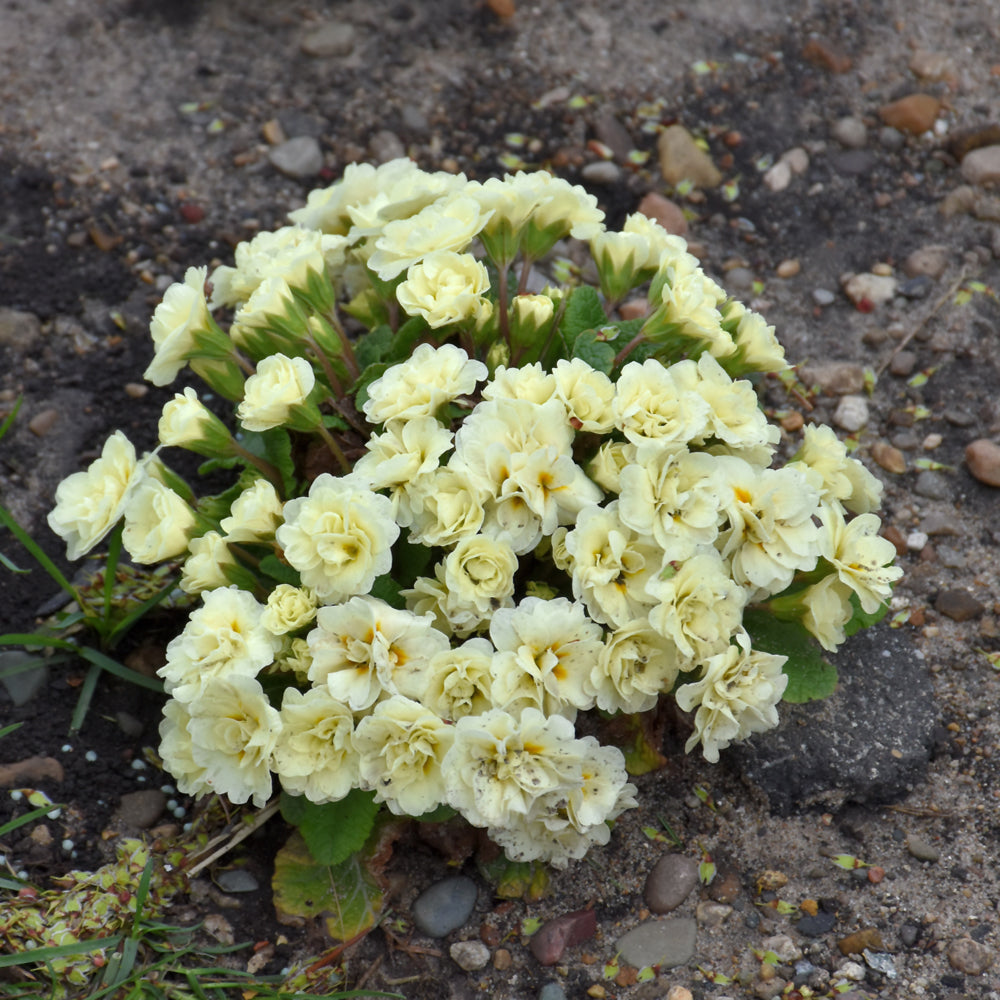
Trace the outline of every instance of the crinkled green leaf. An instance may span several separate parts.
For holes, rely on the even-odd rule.
[[[362,371],[370,365],[382,361],[392,345],[393,335],[390,327],[386,324],[381,324],[359,338],[354,345],[355,358],[359,367]]]
[[[549,873],[545,865],[539,861],[523,862],[515,862],[508,859],[505,854],[501,853],[494,859],[487,862],[480,860],[477,865],[481,874],[495,886],[494,892],[497,897],[505,899],[524,899],[528,901],[542,899],[549,889]]]
[[[743,615],[743,624],[751,638],[753,649],[787,657],[783,670],[788,677],[788,684],[783,699],[790,703],[799,703],[824,698],[835,690],[838,676],[836,668],[823,659],[820,648],[810,634],[798,621],[780,621],[766,611],[749,608]]]
[[[615,352],[614,348],[603,339],[598,339],[601,335],[599,330],[589,329],[578,335],[573,343],[572,354],[573,358],[579,358],[584,361],[597,371],[610,374],[614,366]]]
[[[363,412],[363,408],[369,397],[368,392],[369,386],[384,374],[390,366],[386,361],[371,364],[364,368],[354,388],[355,394],[355,406],[359,412]]]
[[[299,925],[316,917],[323,917],[327,933],[336,941],[350,941],[375,925],[384,905],[384,893],[364,854],[353,854],[337,865],[324,865],[316,862],[300,833],[295,833],[276,855],[272,886],[276,913],[283,924]]]
[[[856,594],[852,592],[849,599],[853,609],[853,615],[845,626],[845,634],[849,637],[861,630],[877,623],[883,619],[889,610],[889,603],[883,603],[872,613],[867,613],[862,610],[859,599]]]
[[[577,337],[585,330],[595,330],[607,324],[608,320],[596,289],[587,284],[574,289],[570,295],[562,320],[560,329],[566,344],[573,344]]]
[[[301,580],[299,573],[272,553],[263,557],[258,564],[258,569],[264,574],[280,583],[285,583],[294,586],[300,586]]]
[[[325,865],[340,864],[363,847],[371,832],[380,807],[374,800],[373,793],[354,789],[342,800],[330,803],[316,804],[301,796],[293,796],[284,791],[281,796],[281,813],[286,821],[298,827],[312,856],[317,863]]]

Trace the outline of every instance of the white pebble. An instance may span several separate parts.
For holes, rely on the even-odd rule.
[[[62,841],[62,850],[68,853],[72,851],[75,846],[73,840],[67,838]]]
[[[47,818],[54,820],[59,818],[61,814],[61,809],[57,808],[50,811],[46,814]]]
[[[92,750],[86,752],[85,756],[85,760],[89,762],[97,762],[98,756],[96,752]]]
[[[834,414],[833,420],[836,425],[851,433],[861,430],[869,422],[869,408],[866,400],[863,396],[845,395],[841,399]]]
[[[61,748],[61,752],[67,753],[72,752],[73,748],[71,744],[64,744]]]
[[[23,798],[23,793],[19,790],[14,790],[10,792],[10,798],[15,801],[21,801]]]
[[[172,795],[176,793],[176,789],[173,785],[169,784],[165,784],[160,787],[160,790],[166,795]]]
[[[178,803],[176,799],[169,799],[166,803],[166,809],[171,812],[178,807]]]
[[[183,806],[178,806],[171,811],[172,815],[177,819],[183,819],[186,815],[186,810]]]
[[[912,551],[920,551],[929,543],[929,537],[927,533],[920,531],[916,531],[908,535],[906,541],[908,549]]]
[[[145,770],[147,766],[146,762],[141,759],[137,758],[132,761],[131,766],[132,770]]]

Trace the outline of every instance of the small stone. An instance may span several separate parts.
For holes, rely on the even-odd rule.
[[[806,385],[817,389],[826,394],[840,396],[857,394],[863,391],[865,386],[865,376],[863,366],[851,362],[826,362],[802,366],[800,376]]]
[[[469,972],[477,971],[486,967],[490,959],[490,952],[488,947],[480,941],[474,940],[456,942],[450,946],[449,953],[453,961],[462,969]]]
[[[906,459],[901,451],[884,441],[877,441],[870,448],[872,459],[882,468],[891,473],[898,475],[905,473],[906,469]]]
[[[985,610],[985,606],[965,590],[957,589],[948,589],[940,592],[935,601],[935,610],[956,622],[964,622],[981,615]]]
[[[781,427],[789,433],[793,433],[801,429],[804,423],[804,417],[799,411],[794,410],[787,413],[780,421]]]
[[[688,222],[681,207],[669,199],[655,192],[650,192],[643,197],[638,206],[638,212],[659,223],[672,235],[683,236],[688,232]]]
[[[841,74],[849,71],[852,66],[852,60],[843,50],[825,38],[814,36],[807,42],[802,51],[803,58],[835,74]]]
[[[532,953],[541,965],[548,966],[558,963],[562,957],[566,949],[593,937],[596,932],[596,913],[593,909],[578,911],[560,916],[548,921],[531,937],[529,946]]]
[[[945,410],[943,414],[945,420],[953,426],[960,427],[971,427],[976,421],[974,415],[968,411],[954,407],[950,407]]]
[[[968,153],[961,162],[961,171],[963,178],[971,184],[977,185],[996,184],[1000,183],[1000,145],[992,145],[973,150]]]
[[[124,794],[120,800],[115,815],[125,827],[142,830],[151,827],[160,817],[166,805],[166,798],[163,792],[158,789],[144,789]]]
[[[249,872],[243,869],[238,868],[224,871],[217,876],[216,880],[220,888],[227,893],[233,893],[256,892],[260,887],[258,880]]]
[[[904,923],[900,928],[899,934],[900,940],[904,947],[910,948],[916,944],[920,937],[920,927],[911,923]]]
[[[924,549],[929,544],[929,538],[923,531],[916,531],[910,533],[906,538],[906,545],[908,550],[918,552]]]
[[[959,533],[955,520],[954,515],[935,511],[931,511],[922,519],[920,529],[930,536],[946,535],[953,536]]]
[[[0,764],[0,788],[8,789],[38,783],[49,780],[59,783],[63,781],[65,776],[63,766],[57,759],[51,757],[34,756],[9,764]]]
[[[812,291],[812,299],[818,306],[825,307],[831,305],[835,300],[835,294],[830,290],[823,288],[817,288]]]
[[[922,861],[933,862],[937,862],[940,857],[940,851],[923,838],[916,834],[908,834],[905,840],[905,844],[908,851],[914,858]]]
[[[879,144],[885,149],[891,151],[897,151],[901,149],[905,143],[905,136],[897,129],[887,125],[881,127],[878,132],[878,136]]]
[[[837,971],[838,976],[849,981],[856,982],[860,982],[864,981],[866,973],[864,966],[859,963],[852,961],[848,961],[839,967]]]
[[[914,134],[921,134],[932,128],[934,124],[941,107],[941,102],[938,98],[928,94],[916,93],[882,106],[879,110],[879,115],[884,123],[902,132]]]
[[[920,248],[909,254],[903,263],[903,271],[909,277],[915,277],[925,275],[937,281],[946,271],[952,254],[948,247],[938,244],[931,244]]]
[[[927,434],[921,443],[921,447],[926,451],[931,451],[940,447],[944,439],[940,433],[933,432],[928,434]]]
[[[464,876],[452,876],[434,883],[421,893],[414,902],[412,909],[413,920],[420,932],[431,938],[440,938],[462,926],[468,919],[474,909],[478,892],[475,882]]]
[[[907,377],[912,374],[916,366],[917,358],[913,352],[903,350],[894,355],[891,360],[889,365],[889,369],[892,374],[898,377]]]
[[[880,931],[876,928],[865,928],[838,940],[837,945],[842,955],[861,954],[867,949],[881,952],[884,948]]]
[[[692,135],[680,123],[666,127],[660,135],[658,141],[658,152],[661,171],[664,178],[668,183],[675,186],[685,180],[700,188],[715,188],[722,182],[722,175],[715,166],[710,156],[696,144]]]
[[[790,165],[786,162],[780,160],[765,172],[762,179],[765,186],[772,192],[778,192],[782,191],[788,187],[792,178],[792,173]]]
[[[493,967],[499,971],[504,971],[510,968],[513,963],[513,956],[506,948],[498,948],[493,955]]]
[[[899,286],[899,293],[904,297],[911,300],[915,300],[925,298],[930,292],[933,286],[933,281],[928,275],[920,275],[909,279]]]
[[[776,274],[779,278],[786,279],[793,277],[799,274],[801,269],[801,264],[799,260],[794,258],[789,258],[780,262],[776,269]]]
[[[843,284],[844,291],[847,296],[856,307],[865,311],[870,311],[874,308],[891,300],[896,292],[897,281],[894,277],[885,275],[877,275],[870,273],[860,273],[852,276]]]
[[[829,932],[835,926],[836,918],[834,914],[821,909],[816,915],[801,917],[795,925],[797,931],[807,937],[818,937]]]
[[[538,1000],[566,1000],[566,995],[561,984],[557,982],[549,982],[544,985],[538,994]]]
[[[894,525],[885,525],[880,534],[894,545],[898,556],[903,556],[907,554],[908,550],[908,546],[905,538],[900,530]]]
[[[49,666],[44,662],[38,662],[38,657],[19,650],[0,650],[0,683],[16,707],[24,706],[46,687],[49,679]],[[61,596],[59,606],[61,607],[65,598]]]
[[[964,456],[966,464],[971,474],[979,481],[989,486],[1000,487],[1000,446],[994,442],[986,439],[980,439],[970,443],[965,449]]]
[[[644,298],[637,298],[628,300],[620,305],[618,309],[619,314],[623,320],[637,319],[645,316],[649,311],[649,302]]]
[[[116,722],[123,733],[133,739],[138,739],[144,731],[144,725],[139,719],[127,712],[123,711],[119,711],[114,714]]]
[[[931,470],[923,470],[918,475],[913,488],[918,495],[928,499],[945,500],[951,496],[951,483],[942,473]]]
[[[737,869],[723,862],[719,862],[716,877],[710,885],[708,891],[710,898],[717,902],[728,904],[733,903],[739,896],[742,891],[742,885]]]
[[[0,307],[0,345],[9,347],[17,353],[26,353],[35,345],[42,333],[40,320],[35,314],[4,307]]]
[[[848,395],[842,397],[833,415],[833,421],[839,427],[851,433],[857,432],[866,426],[869,420],[869,408],[867,400],[863,396]]]
[[[652,966],[671,968],[687,963],[694,952],[696,936],[696,922],[689,918],[671,918],[667,919],[647,921],[628,932],[618,940],[616,948],[624,962],[637,968]]]
[[[314,177],[323,168],[323,155],[317,139],[311,136],[298,136],[272,148],[268,154],[268,158],[273,167],[284,175],[293,179],[302,180]]]
[[[729,288],[736,290],[748,290],[752,289],[755,278],[753,271],[745,267],[734,267],[726,273],[726,283]]]
[[[354,27],[346,21],[324,22],[308,34],[302,41],[300,46],[303,53],[316,58],[328,58],[336,56],[346,56],[354,49],[356,34]]]
[[[948,949],[948,959],[951,966],[960,972],[970,975],[980,975],[992,966],[995,959],[995,950],[974,940],[970,937],[962,937],[951,942]]]
[[[862,119],[854,116],[846,116],[835,122],[831,129],[831,133],[834,139],[847,149],[862,149],[867,143],[867,128]]]
[[[609,160],[601,160],[584,165],[581,171],[581,177],[592,184],[613,185],[621,180],[622,172],[620,167],[615,163]]]
[[[145,384],[133,382],[127,382],[124,386],[124,391],[127,396],[132,399],[140,399],[145,397],[149,391],[149,387]]]
[[[956,78],[954,63],[950,57],[942,53],[936,53],[921,49],[917,49],[913,54],[909,62],[909,69],[920,78],[933,81],[952,80]]]
[[[793,147],[785,152],[780,158],[780,162],[787,163],[793,175],[800,175],[805,173],[808,169],[810,162],[809,156],[806,150],[801,147]]]
[[[803,957],[803,953],[790,936],[779,934],[764,939],[761,944],[762,951],[771,952],[784,964],[795,962]]]
[[[693,859],[679,854],[669,853],[660,858],[650,872],[646,881],[643,898],[650,911],[656,914],[668,913],[680,906],[698,884],[698,863]]]
[[[693,996],[690,990],[683,986],[676,985],[671,987],[666,995],[665,1000],[693,1000]]]
[[[898,974],[893,958],[890,954],[882,952],[874,952],[867,949],[863,952],[863,956],[868,967],[889,979],[895,979]]]
[[[720,927],[733,911],[733,907],[727,904],[704,899],[696,906],[696,921],[701,926],[710,929]]]
[[[406,151],[403,142],[395,133],[389,130],[379,130],[370,141],[370,150],[372,158],[380,164],[406,156]]]
[[[599,114],[594,123],[594,129],[597,139],[609,148],[619,162],[625,162],[634,148],[635,144],[629,132],[614,114],[606,111]]]
[[[59,420],[60,414],[58,410],[53,408],[48,408],[41,411],[32,418],[28,423],[28,429],[34,434],[39,437],[44,437],[55,427]]]
[[[276,117],[265,122],[261,127],[261,134],[267,144],[271,146],[278,146],[287,140],[287,136],[280,122]]]

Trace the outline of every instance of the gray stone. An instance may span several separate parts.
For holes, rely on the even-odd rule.
[[[223,871],[219,874],[216,879],[220,889],[227,893],[234,893],[253,892],[259,889],[259,881],[249,872],[240,868]]]
[[[650,871],[644,889],[644,901],[651,912],[658,914],[668,913],[680,906],[698,884],[698,864],[694,859],[679,854],[669,853],[661,857]]]
[[[869,151],[861,149],[845,151],[831,156],[831,164],[837,173],[846,176],[855,176],[870,173],[875,166],[877,161],[875,156]]]
[[[661,132],[658,141],[658,150],[660,167],[664,178],[668,183],[675,186],[685,180],[700,188],[715,188],[722,182],[722,175],[715,166],[710,156],[697,145],[692,135],[680,123],[669,126]]]
[[[851,433],[858,431],[865,427],[869,420],[869,407],[865,396],[847,395],[842,397],[833,415],[833,421],[839,427]]]
[[[115,815],[124,826],[135,829],[148,829],[161,817],[166,804],[166,796],[160,789],[144,789],[124,794],[120,800]]]
[[[754,273],[749,268],[741,267],[734,267],[726,273],[725,282],[728,288],[738,291],[746,291],[752,289],[755,278]]]
[[[631,135],[614,114],[604,110],[595,120],[594,129],[598,140],[603,143],[611,150],[618,161],[625,162],[635,145]]]
[[[765,186],[772,192],[780,192],[789,186],[792,178],[792,171],[790,165],[784,161],[780,160],[765,172],[762,179]]]
[[[311,136],[298,136],[270,149],[268,155],[269,161],[276,170],[290,178],[304,180],[315,176],[323,168],[323,155],[317,139]]]
[[[305,54],[318,58],[323,58],[348,55],[354,47],[356,39],[356,33],[354,28],[350,23],[342,21],[322,23],[308,34],[302,41],[301,48]]]
[[[703,900],[696,906],[696,920],[699,926],[711,929],[720,927],[733,912],[733,906],[711,900]]]
[[[859,364],[851,362],[835,362],[813,363],[805,365],[800,369],[800,377],[807,386],[814,387],[824,393],[839,396],[857,394],[864,390],[865,382],[864,368]]]
[[[728,754],[745,778],[767,795],[772,811],[784,816],[815,805],[834,810],[848,800],[864,804],[881,804],[899,800],[923,778],[931,752],[936,712],[930,673],[905,631],[892,629],[884,622],[851,637],[838,651],[825,657],[837,667],[839,678],[835,693],[822,701],[783,705],[779,727],[730,748]]]
[[[628,932],[618,940],[616,947],[623,962],[637,968],[652,966],[670,968],[685,964],[694,952],[696,936],[696,922],[691,918],[670,918],[668,919],[647,921]]]
[[[966,463],[971,474],[979,481],[989,486],[1000,487],[1000,445],[987,439],[980,439],[970,443],[965,449],[964,455]]]
[[[38,655],[19,650],[8,650],[0,652],[0,682],[15,706],[19,707],[26,704],[47,685],[49,678],[49,668]],[[65,602],[65,595],[61,595],[61,600]]]
[[[490,950],[482,941],[474,940],[469,940],[454,943],[449,949],[449,953],[453,961],[462,969],[469,972],[483,969],[488,963],[490,959]]]
[[[831,290],[823,288],[815,288],[812,293],[812,297],[815,303],[822,307],[831,305],[835,300],[835,294]]]
[[[926,276],[936,280],[940,278],[947,269],[951,256],[951,252],[948,247],[938,244],[932,244],[919,248],[908,255],[903,264],[903,271],[910,278],[921,276]]]
[[[836,918],[834,914],[825,910],[819,910],[816,914],[804,916],[797,921],[795,928],[802,935],[808,937],[820,937],[833,929],[836,923]]]
[[[952,485],[946,476],[939,472],[932,470],[923,470],[918,474],[913,487],[916,494],[928,499],[941,500],[949,499],[952,492]]]
[[[879,973],[889,979],[895,979],[898,974],[893,958],[890,954],[883,952],[874,952],[869,949],[865,949],[862,953],[868,967]]]
[[[772,952],[781,963],[788,964],[803,958],[803,953],[790,936],[783,934],[778,934],[764,939],[761,944],[763,952]]]
[[[917,360],[916,354],[907,350],[902,350],[893,356],[890,362],[889,369],[894,376],[903,377],[907,377],[912,374],[916,366]]]
[[[468,919],[474,909],[477,897],[476,883],[466,876],[451,876],[434,883],[421,893],[414,902],[412,909],[413,920],[420,932],[429,937],[440,938],[462,926]]]
[[[878,136],[878,141],[883,148],[891,151],[895,151],[901,149],[905,142],[905,136],[897,129],[890,126],[883,126],[879,129]]]
[[[948,949],[948,959],[953,968],[968,975],[980,975],[992,966],[995,959],[995,950],[968,937],[963,937],[952,941]]]
[[[963,178],[971,184],[979,185],[1000,183],[1000,145],[991,145],[972,150],[961,161],[961,171]]]
[[[854,116],[848,116],[840,119],[833,124],[831,131],[833,138],[843,146],[850,149],[859,149],[865,146],[867,142],[867,128],[863,120]]]
[[[890,275],[878,275],[871,273],[860,273],[851,276],[844,284],[844,292],[857,307],[866,302],[873,306],[877,306],[891,300],[895,294],[897,283],[895,278]]]
[[[952,536],[959,534],[955,521],[954,514],[948,514],[936,511],[932,511],[923,518],[920,525],[920,529],[929,536],[947,535]]]
[[[965,622],[982,614],[986,607],[965,589],[944,589],[938,595],[934,604],[935,610],[957,622]]]
[[[566,994],[561,984],[557,982],[553,981],[545,984],[538,993],[538,1000],[566,1000]]]
[[[937,862],[940,857],[940,851],[923,838],[916,834],[908,834],[905,841],[908,852],[915,858],[922,861],[933,862]]]
[[[586,181],[593,184],[612,185],[620,181],[622,174],[621,167],[609,160],[600,160],[587,164],[581,169],[581,177]]]
[[[35,345],[41,335],[41,323],[38,317],[33,313],[2,307],[0,311],[0,345],[9,347],[16,352],[27,352]]]
[[[370,151],[373,159],[378,163],[384,163],[406,156],[406,150],[402,140],[393,132],[389,130],[381,130],[374,135],[370,141]]]

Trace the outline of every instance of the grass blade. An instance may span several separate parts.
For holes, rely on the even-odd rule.
[[[56,583],[74,599],[78,599],[75,589],[58,568],[40,547],[12,516],[2,504],[0,504],[0,523],[3,523]]]
[[[42,947],[22,952],[0,955],[0,968],[7,968],[17,966],[42,964],[57,958],[86,954],[96,951],[117,947],[121,940],[121,934],[109,937],[85,940],[63,945]]]
[[[0,729],[0,739],[10,734],[20,728],[25,723],[21,722],[17,722],[8,725]]]
[[[45,647],[69,650],[76,652],[80,649],[74,642],[43,633],[7,633],[0,636],[0,645],[20,645],[28,648]]]
[[[64,807],[54,804],[37,808],[0,826],[0,838],[11,832],[37,819],[44,817],[50,812]]]
[[[109,541],[109,546],[104,573],[104,622],[109,624],[114,593],[114,588],[117,581],[117,570],[122,548],[122,539],[124,523],[121,520],[110,536]]]
[[[122,664],[103,653],[91,647],[79,647],[78,652],[80,657],[97,667],[119,678],[136,685],[158,693],[163,693],[163,681],[148,677]]]
[[[176,584],[172,580],[170,584],[135,608],[116,625],[107,638],[108,645],[113,648],[146,613],[160,603],[174,591]]]
[[[73,712],[69,733],[75,733],[81,729],[91,704],[102,669],[99,665],[93,664],[87,674],[81,687],[80,694]]]
[[[18,397],[14,407],[10,414],[6,418],[0,428],[0,441],[3,438],[16,418],[23,402],[23,397]]]

